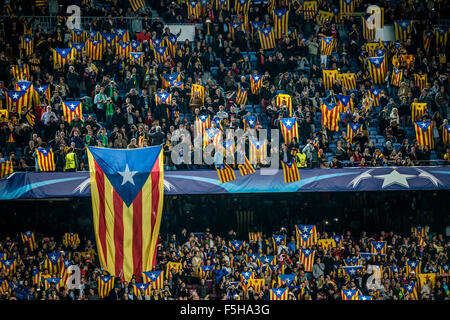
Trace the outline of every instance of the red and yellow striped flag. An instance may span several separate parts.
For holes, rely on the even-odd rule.
[[[187,6],[187,18],[189,19],[193,18],[195,19],[199,19],[201,16],[202,11],[202,7],[200,1],[188,1],[186,2]]]
[[[235,174],[233,170],[229,165],[224,162],[224,163],[217,166],[216,169],[219,179],[221,183],[224,183],[235,180],[236,179]]]
[[[145,4],[144,0],[129,0],[130,2],[131,7],[133,11],[137,11],[144,8],[145,6]]]
[[[16,80],[25,80],[29,81],[30,77],[30,69],[28,64],[24,64],[22,65],[15,65],[11,66],[11,68],[13,75]]]
[[[269,50],[274,49],[276,45],[274,32],[272,27],[268,27],[266,28],[262,28],[258,30],[258,34],[259,34],[261,48],[264,50]]]
[[[421,121],[422,119],[422,117],[428,109],[427,107],[427,103],[423,103],[413,102],[411,105],[411,119],[413,123],[417,121]]]
[[[391,80],[391,84],[396,87],[400,87],[400,85],[402,81],[403,73],[402,69],[397,69],[395,66],[393,69]]]
[[[372,57],[367,59],[370,75],[372,79],[374,84],[383,84],[385,80],[387,67],[386,66],[386,59],[383,55],[382,57]]]
[[[287,10],[274,10],[273,13],[273,20],[275,32],[275,38],[278,39],[288,35],[288,27],[289,11]]]
[[[265,161],[267,154],[267,144],[265,140],[261,140],[259,141],[254,139],[250,139],[249,143],[250,163],[255,164],[262,163]]]
[[[291,117],[293,113],[292,110],[292,97],[288,94],[281,94],[281,93],[276,96],[276,103],[277,107],[280,107],[284,105],[287,106],[287,107],[289,111],[289,116]]]
[[[21,43],[20,48],[25,51],[25,55],[28,56],[33,54],[34,46],[34,42],[32,37],[21,36]]]
[[[36,243],[35,236],[34,232],[30,231],[25,232],[21,233],[21,238],[23,243],[29,245],[30,251],[34,251],[35,250],[37,245]]]
[[[79,101],[65,101],[63,100],[61,104],[62,106],[64,116],[67,122],[70,123],[75,117],[75,115],[78,115],[80,119],[83,119],[82,114],[82,103]]]
[[[102,299],[108,296],[110,292],[114,287],[115,278],[112,276],[103,275],[98,277],[97,283],[98,289],[98,297]]]
[[[315,254],[315,250],[310,249],[306,249],[300,248],[299,253],[299,259],[300,263],[304,266],[304,271],[307,272],[312,272],[313,267],[314,263]]]
[[[414,74],[414,78],[415,84],[420,90],[421,92],[425,87],[426,89],[427,85],[428,79],[427,74],[419,75],[421,74]]]
[[[338,76],[338,70],[323,70],[323,80],[324,86],[326,90],[331,90],[334,83]]]
[[[337,77],[341,84],[345,89],[346,90],[356,90],[356,74],[352,73],[340,73],[342,74],[338,74]]]
[[[97,61],[102,60],[103,52],[103,45],[101,40],[93,40],[91,39],[86,42],[85,48],[86,46],[86,55],[94,61]]]
[[[204,87],[202,85],[194,84],[193,84],[191,88],[191,99],[196,95],[198,94],[199,98],[202,99],[203,104],[204,102],[205,95],[204,91]]]
[[[430,149],[434,149],[434,141],[432,132],[433,128],[433,126],[431,122],[415,122],[415,128],[416,138],[419,146],[428,146]]]
[[[196,118],[194,122],[194,132],[197,138],[198,137],[204,137],[204,133],[207,128],[210,128],[211,124],[210,115],[199,115],[201,116],[196,116]]]
[[[321,54],[324,55],[331,55],[332,52],[335,47],[336,43],[336,39],[335,39],[332,37],[321,37]]]
[[[258,242],[262,240],[262,232],[249,232],[249,239],[250,241],[254,241]]]
[[[65,64],[71,61],[73,61],[75,53],[73,48],[56,48],[58,49],[53,49],[53,58],[54,68],[58,65],[60,66],[63,71],[64,69]]]
[[[443,27],[441,28],[436,28],[435,31],[436,47],[445,48],[447,44],[449,33],[450,35],[450,27]]]
[[[295,161],[291,161],[290,163],[286,163],[283,161],[281,161],[282,166],[283,170],[284,182],[286,183],[290,183],[298,181],[300,181],[300,177],[298,168],[296,165]]]
[[[353,138],[360,132],[362,132],[362,124],[358,123],[348,123],[347,126],[347,141],[353,144]]]
[[[250,78],[251,90],[253,94],[259,94],[259,92],[262,86],[264,76],[262,75],[251,75]]]
[[[450,143],[450,124],[444,124],[442,130],[442,139],[444,146],[449,145]]]
[[[431,45],[431,41],[433,34],[431,31],[425,30],[423,32],[423,38],[422,36],[423,42],[423,46],[425,50],[425,51],[429,51]]]
[[[133,286],[133,293],[136,297],[141,296],[142,292],[141,292],[143,289],[143,294],[148,295],[152,294],[151,293],[151,288],[150,283],[134,283]]]
[[[248,91],[249,90],[242,89],[241,85],[239,83],[238,85],[238,89],[236,93],[236,104],[241,105],[245,105],[247,101]]]
[[[4,159],[6,158],[1,158],[0,161],[0,178],[4,178],[13,173],[13,166],[12,162],[10,158]]]
[[[317,1],[305,1],[303,4],[303,8],[304,18],[307,20],[313,19],[316,16],[317,12]]]
[[[143,282],[146,283],[152,282],[152,288],[158,290],[163,289],[164,285],[164,271],[160,270],[161,271],[146,271],[142,273],[143,275]]]
[[[397,20],[398,21],[394,21],[394,25],[395,37],[396,41],[398,41],[402,42],[406,41],[409,35],[411,34],[412,30],[413,21],[411,20],[405,20],[401,21]]]
[[[329,130],[334,131],[338,131],[339,129],[339,109],[337,105],[338,104],[329,103],[325,103],[325,102],[321,104],[322,120],[322,125],[326,126]]]
[[[117,42],[116,45],[116,52],[118,57],[128,57],[131,51],[131,46],[129,42]]]
[[[286,300],[288,299],[288,295],[289,289],[287,288],[271,288],[269,292],[270,300]]]
[[[242,164],[238,164],[238,166],[241,176],[251,175],[251,174],[255,173],[255,170],[251,163],[250,163],[248,159],[244,154],[244,163]]]
[[[296,138],[298,143],[299,138],[298,131],[298,125],[296,120],[297,119],[293,117],[291,118],[284,118],[280,119],[280,128],[283,136],[284,142],[288,145],[290,144],[293,138]]]
[[[129,281],[134,273],[139,279],[144,270],[152,270],[156,262],[157,243],[161,220],[163,203],[163,155],[161,146],[125,150],[89,147],[87,151],[89,161],[93,215],[93,221],[100,265],[112,275],[117,276],[121,273],[123,278]]]
[[[250,0],[235,0],[235,7],[234,5],[235,13],[237,14],[242,13],[240,12],[245,13],[249,11],[250,4]]]
[[[54,156],[53,152],[51,148],[36,148],[36,153],[38,161],[38,166],[40,171],[55,171],[55,167]]]

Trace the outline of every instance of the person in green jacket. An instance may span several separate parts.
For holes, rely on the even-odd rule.
[[[110,129],[112,128],[112,124],[111,120],[115,110],[115,104],[113,104],[111,97],[108,97],[106,100],[106,108],[105,112],[106,118],[106,126],[109,130]]]

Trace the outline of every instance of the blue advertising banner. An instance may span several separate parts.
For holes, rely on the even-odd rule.
[[[242,177],[239,172],[235,170],[236,180],[224,183],[220,183],[216,170],[168,171],[164,172],[164,188],[165,195],[199,194],[255,193],[294,192],[324,192],[347,191],[382,191],[405,190],[450,190],[450,167],[442,166],[434,167],[400,167],[321,169],[300,169],[300,181],[285,184],[282,170],[258,170],[253,174]],[[75,172],[71,173],[57,172],[51,173],[15,172],[7,178],[0,180],[0,200],[70,197],[90,197],[90,187],[89,172]]]

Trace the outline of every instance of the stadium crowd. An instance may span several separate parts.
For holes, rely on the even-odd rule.
[[[98,278],[109,274],[99,267],[94,244],[87,239],[70,242],[63,236],[63,241],[53,237],[37,236],[33,242],[33,252],[29,240],[23,241],[22,235],[8,236],[0,241],[0,251],[2,268],[0,272],[0,285],[1,300],[96,300],[100,299],[121,300],[270,300],[269,289],[274,288],[288,288],[287,300],[345,300],[341,293],[345,290],[356,290],[356,295],[376,300],[450,300],[448,263],[449,247],[448,239],[441,234],[420,231],[425,229],[415,228],[410,234],[402,235],[384,231],[369,236],[365,231],[356,236],[349,231],[338,237],[335,233],[317,232],[317,242],[308,247],[314,251],[312,263],[303,261],[299,257],[299,244],[296,239],[296,229],[290,233],[284,228],[272,235],[262,235],[244,243],[236,242],[236,232],[232,230],[221,236],[212,234],[209,228],[200,233],[190,233],[185,228],[178,233],[168,236],[166,241],[159,240],[156,270],[163,272],[155,289],[140,291],[141,275],[133,275],[132,281],[126,281],[119,276],[113,279],[114,285],[105,291]],[[66,268],[70,265],[77,265],[80,269],[80,287],[70,289],[58,281],[67,279]],[[385,241],[385,254],[377,253],[372,254],[371,243],[375,246]],[[373,280],[373,272],[368,265],[374,265],[379,269],[378,282]],[[57,261],[58,268],[54,268],[47,260],[59,253]],[[264,279],[258,286],[248,279]],[[12,268],[4,268],[7,261],[14,262]],[[180,268],[167,268],[171,264],[179,264]],[[286,236],[285,241],[275,241],[280,236]],[[243,278],[248,272],[253,272],[252,276]]]
[[[173,54],[161,59],[152,47],[156,38],[167,42],[169,37],[179,36],[181,31],[165,27],[159,17],[153,18],[149,8],[134,12],[126,1],[96,2],[95,6],[83,1],[81,16],[94,17],[89,26],[96,40],[100,33],[114,33],[115,28],[128,28],[129,39],[140,41],[144,53],[143,62],[137,63],[115,52],[115,47],[104,48],[99,60],[84,51],[62,67],[54,61],[53,48],[69,48],[75,41],[75,34],[66,27],[65,5],[55,6],[56,1],[49,1],[48,7],[25,6],[15,1],[3,11],[3,20],[0,26],[0,94],[3,111],[8,108],[8,91],[16,91],[21,77],[11,70],[11,66],[30,65],[29,78],[35,88],[48,85],[49,92],[16,108],[12,106],[0,121],[0,158],[11,159],[15,171],[40,170],[36,148],[49,148],[53,150],[56,171],[82,171],[87,169],[86,147],[129,148],[157,145],[164,145],[166,170],[205,167],[201,165],[174,165],[170,155],[175,145],[181,141],[180,132],[186,128],[194,138],[194,122],[199,115],[209,115],[213,123],[224,129],[245,128],[245,117],[256,117],[255,129],[281,129],[281,119],[289,117],[288,104],[276,102],[278,93],[288,93],[292,100],[292,114],[298,126],[297,138],[273,147],[280,152],[280,160],[288,162],[294,159],[299,167],[388,166],[405,166],[444,163],[450,159],[448,132],[449,100],[449,83],[448,40],[442,44],[435,39],[434,27],[448,28],[440,19],[449,3],[440,1],[429,1],[425,4],[402,1],[381,1],[386,25],[396,20],[413,19],[415,24],[405,42],[380,42],[380,48],[384,49],[388,70],[382,84],[374,84],[367,66],[368,51],[360,17],[351,16],[340,22],[336,18],[307,20],[299,1],[278,1],[278,9],[289,8],[289,35],[277,38],[275,48],[264,51],[257,32],[250,27],[244,31],[229,27],[233,22],[261,22],[262,27],[274,26],[266,1],[251,3],[247,16],[220,9],[214,4],[206,6],[204,17],[187,16],[186,4],[162,0],[151,5],[166,22],[197,24],[195,40],[179,42]],[[340,113],[339,129],[332,131],[321,122],[321,104],[337,102],[337,94],[352,96],[352,105]],[[426,103],[425,111],[416,121],[432,122],[434,147],[419,145],[411,118],[412,102]],[[356,73],[356,90],[347,90],[338,78],[329,90],[325,89],[322,69]],[[401,61],[402,79],[398,87],[392,84],[393,57],[414,56],[414,61]],[[77,114],[70,122],[64,116],[64,101],[82,101],[82,119]],[[30,14],[56,16],[57,25],[45,30],[38,20],[23,17]],[[331,55],[323,55],[319,38],[324,36],[331,37],[338,42]],[[337,12],[339,6],[338,1],[322,1],[316,10]],[[264,75],[260,90],[253,94],[250,75]],[[346,135],[349,122],[361,124],[361,131],[351,139]],[[194,84],[203,85],[204,98],[190,94]],[[164,77],[177,73],[177,85],[166,86]],[[21,44],[23,35],[34,38],[31,51]],[[171,93],[171,102],[156,100],[155,93]],[[416,83],[414,74],[427,75],[426,84]],[[365,11],[368,3],[356,1],[355,11]],[[431,33],[429,47],[424,49],[423,34]],[[246,102],[238,101],[239,90],[247,90]],[[375,89],[383,89],[377,98],[368,93]],[[183,155],[184,162],[191,155]]]

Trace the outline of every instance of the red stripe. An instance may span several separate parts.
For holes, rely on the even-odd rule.
[[[154,234],[157,215],[158,214],[159,198],[160,194],[159,193],[159,186],[160,174],[159,159],[157,158],[154,166],[151,173],[152,195],[152,204],[151,208],[152,212],[151,219],[151,240],[154,237],[158,237],[158,234]],[[153,262],[152,260],[152,266],[156,265],[157,247],[157,240],[155,243]]]
[[[116,191],[114,189],[113,194],[114,218],[114,234],[115,256],[115,270],[117,276],[123,268],[123,242],[124,234],[123,215],[124,205],[123,201]]]
[[[140,281],[140,277],[142,270],[142,222],[143,224],[142,217],[142,189],[138,194],[133,202],[133,262],[133,269],[134,273],[137,277],[137,281]]]
[[[106,234],[105,208],[105,187],[104,176],[103,172],[98,164],[94,158],[95,168],[95,176],[99,197],[99,207],[98,230],[98,235],[100,240],[100,244],[103,252],[104,258],[106,264],[108,263],[107,258]]]

